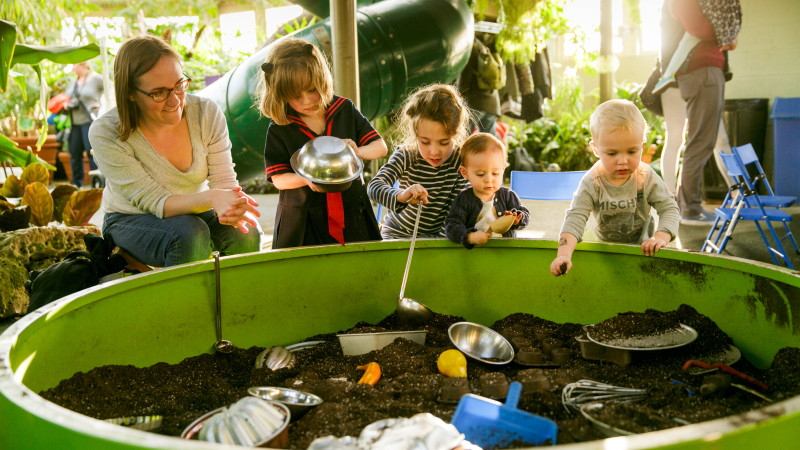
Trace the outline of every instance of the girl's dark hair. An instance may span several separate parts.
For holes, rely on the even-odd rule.
[[[435,84],[420,89],[410,96],[404,104],[400,114],[398,130],[400,134],[400,142],[412,148],[416,148],[417,125],[420,119],[425,119],[441,123],[447,135],[451,137],[456,147],[460,146],[468,137],[467,123],[470,111],[461,95],[453,86],[442,84]]]
[[[173,57],[180,65],[181,57],[169,44],[159,37],[151,35],[141,35],[129,39],[121,46],[115,59],[114,66],[115,97],[120,121],[119,138],[123,143],[138,126],[138,109],[133,99],[134,89],[138,84],[138,78],[153,68],[163,56]]]

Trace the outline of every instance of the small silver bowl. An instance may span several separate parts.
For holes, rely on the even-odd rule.
[[[452,343],[462,352],[469,357],[488,364],[499,365],[507,364],[513,360],[515,354],[512,345],[501,335],[495,331],[479,324],[468,322],[459,322],[450,326],[448,330],[449,337]]]
[[[340,192],[349,188],[353,181],[361,175],[364,165],[362,160],[358,157],[353,149],[345,143],[342,139],[330,136],[321,136],[309,141],[293,154],[290,160],[292,169],[301,176],[311,181],[324,192]]]
[[[222,407],[207,413],[190,424],[181,434],[181,438],[190,439],[232,445],[239,445],[249,447],[257,447],[266,446],[272,448],[284,448],[288,446],[288,425],[291,418],[289,408],[279,402],[266,401],[251,397],[246,397],[227,407]]]
[[[305,414],[310,409],[323,403],[321,398],[313,394],[288,388],[266,386],[268,387],[249,387],[248,394],[255,397],[280,403],[288,407],[293,420],[298,418]]]

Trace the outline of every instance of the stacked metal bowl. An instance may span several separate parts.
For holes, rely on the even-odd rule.
[[[359,177],[363,170],[363,162],[356,154],[354,150],[341,139],[330,136],[321,136],[309,141],[293,154],[290,161],[293,170],[301,176],[313,182],[321,192],[341,192],[347,190],[355,179]]]
[[[271,447],[282,448],[288,444],[288,426],[291,416],[287,407],[281,403],[268,401],[253,397],[245,397],[229,407],[225,407],[212,411],[198,419],[187,427],[182,434],[182,438],[225,444],[252,447],[267,445]]]

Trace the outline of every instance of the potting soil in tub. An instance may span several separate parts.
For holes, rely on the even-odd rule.
[[[80,373],[41,394],[44,398],[79,413],[100,419],[130,416],[162,415],[164,425],[154,432],[176,436],[197,417],[246,396],[250,386],[284,386],[316,394],[325,401],[288,427],[291,448],[306,448],[317,436],[358,436],[362,429],[374,421],[428,412],[449,422],[458,402],[441,396],[445,377],[438,372],[436,361],[441,352],[453,347],[446,332],[449,326],[463,318],[438,314],[425,326],[427,337],[425,346],[401,339],[380,350],[357,356],[344,357],[334,333],[307,338],[326,342],[295,353],[296,363],[292,369],[254,369],[254,361],[262,348],[237,349],[231,354],[205,354],[189,358],[176,365],[161,363],[145,368],[129,366],[106,366]],[[625,313],[598,324],[600,331],[619,337],[680,322],[698,331],[698,338],[687,346],[669,350],[636,352],[636,359],[628,366],[582,359],[576,337],[583,332],[581,324],[559,324],[524,313],[512,314],[491,326],[509,339],[539,347],[545,341],[571,356],[558,367],[550,360],[538,368],[514,363],[499,367],[468,360],[468,391],[483,396],[497,391],[485,382],[490,379],[520,380],[525,386],[518,408],[556,421],[559,427],[558,444],[604,438],[584,416],[566,411],[561,402],[561,390],[568,384],[583,379],[648,390],[645,398],[637,403],[604,409],[601,419],[612,427],[637,433],[680,426],[672,417],[690,424],[732,415],[767,405],[765,400],[739,389],[730,389],[722,396],[703,396],[698,393],[706,375],[693,375],[681,368],[688,359],[700,360],[729,348],[731,341],[711,320],[685,305],[672,312]],[[742,357],[732,367],[768,384],[768,391],[759,391],[775,402],[800,394],[800,348],[784,348],[777,354],[770,369],[759,370]],[[398,331],[414,329],[402,324],[394,314],[375,325],[359,323],[346,332]],[[373,361],[381,365],[382,377],[375,386],[357,383],[363,373],[356,367]],[[759,390],[740,378],[731,381]]]

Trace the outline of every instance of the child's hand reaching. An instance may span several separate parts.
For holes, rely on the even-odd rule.
[[[467,234],[467,243],[475,245],[482,245],[488,242],[492,235],[491,232],[483,231],[476,231]]]
[[[397,196],[397,201],[404,203],[414,204],[419,203],[428,204],[428,192],[421,184],[415,184],[410,186],[399,194]]]
[[[565,275],[572,267],[571,258],[564,256],[559,256],[551,263],[550,270],[552,275],[556,276]]]
[[[671,236],[668,234],[660,231],[655,233],[654,237],[649,238],[641,244],[642,253],[648,256],[654,255],[657,251],[666,246],[669,243]]]
[[[518,225],[523,216],[523,212],[506,211],[505,210],[504,215],[514,215],[515,219],[513,225]]]

